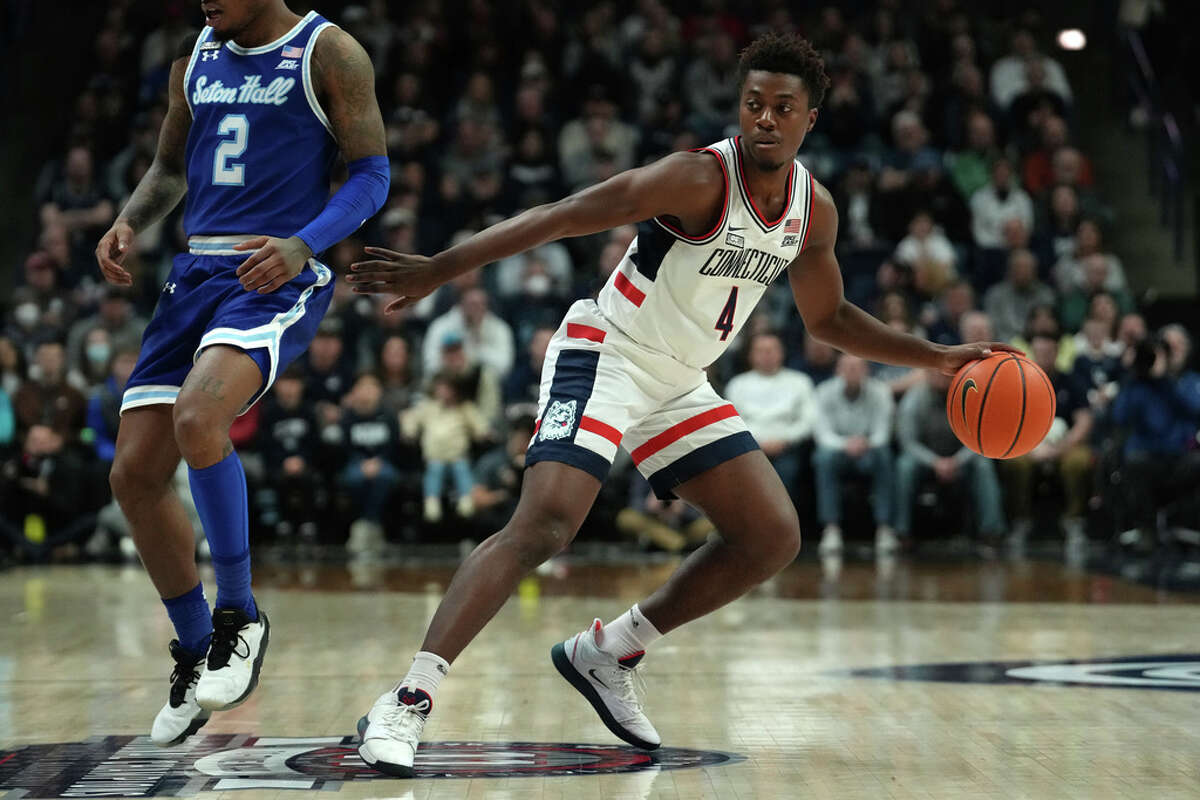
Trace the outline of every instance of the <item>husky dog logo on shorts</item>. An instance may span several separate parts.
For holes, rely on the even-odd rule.
[[[576,416],[577,400],[553,401],[547,410],[540,429],[540,441],[564,439],[570,437],[573,431]]]

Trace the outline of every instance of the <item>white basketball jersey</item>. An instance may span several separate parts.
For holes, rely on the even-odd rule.
[[[662,217],[639,223],[637,236],[596,300],[603,315],[632,340],[695,367],[706,368],[725,351],[754,309],[768,286],[789,266],[803,248],[809,230],[813,189],[811,173],[797,160],[792,161],[784,210],[776,220],[766,220],[756,209],[743,177],[740,136],[700,149],[718,159],[726,179],[723,211],[714,228],[701,237],[690,237]]]

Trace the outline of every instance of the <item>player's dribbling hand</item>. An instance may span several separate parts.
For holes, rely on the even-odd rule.
[[[238,268],[236,274],[245,290],[264,294],[272,292],[298,275],[313,253],[303,240],[295,236],[286,239],[262,236],[234,245],[233,249],[241,251],[255,250]]]
[[[438,270],[433,258],[418,255],[404,254],[378,247],[365,247],[365,253],[379,258],[352,264],[348,281],[354,284],[354,292],[362,294],[394,294],[398,296],[385,307],[385,313],[393,313],[417,302],[440,286],[443,281],[437,277]]]
[[[995,352],[1011,352],[1024,355],[1023,351],[1006,344],[998,342],[980,342],[946,347],[941,354],[940,363],[937,368],[945,375],[954,376],[961,367],[970,361],[985,358]]]
[[[123,268],[123,261],[133,245],[135,235],[131,226],[123,219],[117,219],[98,243],[95,253],[98,264],[106,281],[116,286],[131,286],[133,282],[132,275]]]

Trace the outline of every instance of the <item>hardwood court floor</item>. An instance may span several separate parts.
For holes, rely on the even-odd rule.
[[[644,661],[648,711],[667,745],[737,754],[745,760],[689,769],[543,777],[347,781],[323,787],[352,798],[597,798],[1194,798],[1200,795],[1200,654],[1176,664],[1130,666],[1119,675],[1194,690],[1174,691],[1022,681],[986,662],[1057,661],[1199,653],[1195,596],[1162,593],[1113,578],[1071,572],[1049,563],[900,566],[882,579],[871,564],[848,566],[831,582],[816,565],[801,562],[760,591],[660,641]],[[144,733],[167,692],[169,623],[140,567],[26,567],[0,573],[0,798],[5,798],[5,760],[17,765],[23,747]],[[450,573],[449,566],[308,566],[259,567],[255,592],[274,623],[262,684],[246,705],[215,716],[200,733],[307,738],[312,748],[353,733],[356,718],[404,671]],[[557,574],[530,580],[453,667],[426,730],[426,741],[616,744],[588,706],[557,675],[547,657],[549,647],[598,616],[608,620],[663,579],[671,563],[640,565],[566,565]],[[273,788],[233,791],[200,779],[172,791],[239,800],[300,797],[303,792]],[[959,682],[893,679],[925,672],[851,676],[850,670],[945,663],[972,663],[939,673]],[[1078,677],[1101,667],[1056,667]]]

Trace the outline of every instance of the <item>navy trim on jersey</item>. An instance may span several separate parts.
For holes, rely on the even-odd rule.
[[[526,454],[526,467],[540,461],[555,461],[579,468],[603,481],[612,465],[609,461],[595,452],[574,443],[586,405],[593,392],[599,356],[599,350],[565,349],[559,352],[554,365],[554,373],[546,406],[542,412],[543,416]],[[576,407],[570,435],[559,439],[541,439],[541,429],[544,418],[556,401],[567,401],[576,400]]]
[[[602,456],[580,445],[564,441],[536,441],[527,452],[525,462],[527,468],[541,461],[548,461],[566,464],[585,471],[602,482],[606,479],[611,466],[610,462]]]
[[[674,488],[706,471],[747,452],[759,449],[759,445],[748,431],[742,431],[722,438],[696,449],[657,471],[647,478],[658,499],[665,501],[675,499]]]
[[[647,221],[638,224],[637,249],[630,253],[629,257],[639,273],[653,282],[656,278],[660,267],[667,253],[674,242],[675,237]]]
[[[755,204],[747,186],[745,185],[744,172],[740,142],[743,137],[739,136],[733,138],[733,146],[739,192],[755,221],[765,234],[775,230],[784,221],[791,206],[795,192],[794,188],[796,172],[796,162],[793,158],[790,169],[785,199],[782,211],[778,219],[773,222],[764,219]]]
[[[708,244],[716,239],[726,224],[730,202],[730,180],[727,166],[721,153],[712,147],[696,148],[690,152],[698,153],[703,152],[708,153],[716,157],[722,170],[724,182],[723,206],[720,218],[712,230],[699,237],[692,237],[660,217],[653,218],[653,222],[665,230],[678,240],[691,244],[700,245]]]

